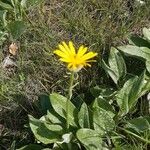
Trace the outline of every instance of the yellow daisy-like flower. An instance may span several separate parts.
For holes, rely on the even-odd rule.
[[[83,45],[79,47],[78,51],[76,52],[75,48],[73,44],[73,42],[69,41],[69,42],[68,46],[65,42],[61,42],[63,43],[58,45],[59,49],[57,49],[53,52],[60,57],[62,57],[59,60],[68,64],[67,67],[70,70],[74,72],[78,72],[80,70],[85,66],[85,67],[88,66],[90,67],[91,65],[90,66],[89,62],[95,62],[95,60],[92,60],[90,59],[94,57],[98,55],[96,54],[98,53],[92,52],[85,53],[87,52],[87,47],[84,47]]]

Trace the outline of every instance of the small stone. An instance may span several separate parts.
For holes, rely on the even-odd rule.
[[[3,69],[8,68],[17,67],[17,63],[16,65],[15,61],[14,61],[9,57],[11,56],[8,56],[6,57],[5,58],[3,61],[2,64]]]

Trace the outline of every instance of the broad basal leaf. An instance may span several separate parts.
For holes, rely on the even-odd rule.
[[[129,101],[128,103],[129,99],[128,97],[130,93],[130,91],[132,88],[133,84],[135,81],[136,79],[137,81],[137,77],[133,78],[132,78],[127,81],[124,85],[120,91],[119,90],[116,96],[116,100],[120,108],[120,113],[123,115],[127,113],[128,113],[129,109],[129,103],[128,105]]]
[[[89,129],[83,128],[85,129],[79,129],[76,134],[78,139],[79,139],[80,142],[84,145],[87,150],[102,150],[102,141],[101,137],[97,132],[97,131]]]
[[[150,29],[144,28],[143,29],[143,34],[146,39],[150,42]]]
[[[39,97],[39,101],[37,102],[39,102],[38,106],[41,111],[42,113],[43,111],[44,116],[47,112],[47,111],[51,109],[51,107],[49,99],[49,95],[43,94],[42,93]]]
[[[63,130],[61,126],[53,124],[49,124],[46,122],[36,119],[30,115],[29,116],[29,124],[33,133],[37,140],[45,144],[48,144],[53,143],[61,139],[61,135],[63,134]]]
[[[132,107],[134,107],[140,97],[142,96],[150,90],[150,86],[146,80],[145,77],[145,72],[143,73],[138,77],[135,77],[130,79],[125,83],[123,87],[118,93],[116,96],[116,99],[118,104],[120,108],[120,114],[123,115],[127,114]]]
[[[129,45],[125,45],[127,46],[121,46],[117,48],[126,54],[130,55],[131,56],[141,58],[143,60],[150,60],[150,49],[147,47],[141,47]]]
[[[105,60],[102,60],[102,65],[103,69],[107,72],[114,82],[116,85],[119,78],[115,72],[103,61]]]
[[[131,36],[129,40],[130,44],[133,45],[140,47],[146,47],[150,48],[150,43],[144,39],[138,36]]]
[[[108,61],[110,67],[117,75],[119,80],[120,77],[122,77],[126,75],[126,66],[123,58],[121,54],[116,48],[112,47],[110,51],[110,53]]]
[[[64,118],[66,118],[66,104],[67,98],[63,96],[56,93],[54,93],[50,95],[50,101],[52,105],[52,106],[57,113]],[[75,107],[71,102],[70,100],[69,103],[69,113],[68,111],[69,117],[69,124],[73,126],[77,126],[76,120],[77,118],[78,111]]]
[[[50,122],[54,124],[58,124],[65,125],[66,123],[65,119],[59,115],[55,112],[51,111],[48,111],[46,116],[50,121]]]
[[[113,88],[109,88],[104,86],[96,86],[92,88],[91,87],[90,91],[95,98],[96,98],[100,96],[105,97],[110,97],[114,95],[115,93],[114,89]]]
[[[94,129],[99,133],[102,135],[104,135],[108,132],[112,131],[114,128],[115,127],[115,123],[110,113],[103,109],[98,107],[94,107],[93,110],[93,119]]]
[[[93,107],[102,108],[102,109],[107,111],[112,118],[115,116],[115,112],[113,108],[109,103],[108,101],[101,97],[97,97],[99,98],[96,98],[93,104]]]
[[[115,83],[116,85],[118,81],[121,77],[125,76],[126,72],[126,66],[123,58],[118,50],[113,47],[112,47],[110,51],[110,53],[108,61],[109,65],[105,65],[107,64],[103,61],[102,63],[104,70],[108,73]]]
[[[140,118],[136,118],[128,121],[126,125],[126,128],[131,128],[138,132],[138,133],[143,132],[147,130],[150,130],[150,122],[147,120],[150,119],[150,117],[146,118],[148,117],[138,117]]]
[[[148,61],[147,59],[146,64],[146,68],[149,73],[150,73],[150,60]]]
[[[89,111],[87,106],[86,103],[83,103],[78,114],[78,118],[79,124],[81,128],[90,128],[90,124]]]
[[[133,107],[137,101],[139,97],[141,97],[143,93],[142,91],[145,84],[145,72],[143,73],[139,76],[137,80],[136,79],[130,91],[129,98],[129,103],[128,101],[129,105],[129,108]]]

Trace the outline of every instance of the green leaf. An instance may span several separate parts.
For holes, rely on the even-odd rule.
[[[84,146],[87,150],[102,150],[102,141],[101,137],[97,132],[97,131],[89,129],[83,128],[85,129],[79,129],[76,134],[78,139],[79,139],[79,140]]]
[[[116,85],[118,81],[121,77],[125,76],[126,72],[126,66],[123,58],[120,53],[116,48],[112,47],[110,51],[110,53],[108,61],[109,66],[107,65],[106,64],[103,60],[102,62],[102,66],[107,73],[108,73],[115,83]]]
[[[86,103],[83,103],[79,112],[78,115],[79,124],[81,128],[90,128],[90,124],[89,115],[88,107],[87,107]]]
[[[129,45],[125,45],[127,46],[121,46],[117,48],[126,54],[130,55],[131,56],[141,58],[143,60],[150,60],[150,49],[146,47],[141,47]]]
[[[102,66],[104,70],[108,73],[114,82],[116,84],[117,84],[118,78],[117,74],[103,61],[105,60],[102,60]]]
[[[129,98],[129,103],[128,101],[129,105],[129,108],[133,107],[137,101],[139,97],[143,96],[140,94],[144,94],[142,92],[145,82],[145,73],[146,72],[142,73],[134,83],[130,91]]]
[[[39,96],[39,103],[38,105],[41,112],[42,110],[43,114],[43,115],[48,114],[45,116],[43,116],[51,122],[51,123],[56,124],[60,124],[62,125],[66,123],[65,119],[61,117],[61,116],[57,114],[51,105],[49,95],[43,94]]]
[[[115,112],[113,108],[109,103],[108,101],[101,97],[97,97],[99,98],[96,98],[93,104],[93,107],[102,108],[102,109],[107,111],[112,118],[116,115],[114,114]]]
[[[25,22],[21,21],[16,21],[9,23],[7,27],[9,31],[13,38],[14,39],[18,39],[23,33],[26,29],[26,25]]]
[[[75,106],[78,110],[79,110],[81,106],[84,101],[84,96],[85,98],[84,94],[78,94],[75,98],[71,99],[71,101]]]
[[[27,145],[21,148],[15,150],[43,150],[43,147],[39,145],[34,144],[30,144],[28,145]]]
[[[43,94],[42,93],[39,97],[39,107],[41,111],[45,114],[48,112],[46,111],[51,109],[50,99],[49,101],[49,95]]]
[[[107,133],[105,132],[109,132],[113,130],[115,126],[115,123],[110,113],[107,111],[99,107],[94,107],[93,110],[93,120],[94,128],[96,131],[102,135],[104,135]]]
[[[52,105],[52,106],[57,113],[64,118],[66,118],[66,106],[67,98],[63,96],[56,93],[54,93],[50,95],[50,101]],[[69,124],[73,126],[77,126],[76,120],[78,116],[77,117],[78,111],[75,107],[71,102],[70,100],[69,102],[69,113],[68,111],[69,117]]]
[[[58,124],[65,125],[66,123],[65,119],[60,116],[55,112],[53,111],[48,111],[46,117],[54,124]]]
[[[102,96],[103,97],[109,97],[113,96],[115,91],[114,90],[113,88],[109,88],[102,86],[95,86],[95,87],[90,89],[90,91],[94,97]]]
[[[29,116],[29,124],[33,133],[37,140],[45,144],[48,144],[53,143],[59,140],[60,138],[61,140],[61,135],[63,134],[63,130],[61,126],[59,125],[52,124],[48,124],[47,122],[36,119],[30,115]]]
[[[131,36],[129,40],[130,44],[133,45],[140,47],[146,47],[150,48],[150,43],[144,39],[140,37],[136,36]]]
[[[119,81],[119,78],[125,76],[126,72],[126,66],[123,58],[121,54],[116,48],[112,47],[110,51],[110,53],[108,61],[110,67],[117,75]]]
[[[147,59],[146,64],[146,68],[149,73],[150,73],[150,60],[148,61]]]
[[[150,29],[144,28],[143,29],[143,34],[146,39],[150,42]]]
[[[132,78],[127,81],[126,82],[121,90],[119,91],[118,92],[116,96],[116,100],[120,108],[120,113],[123,115],[128,113],[129,111],[129,103],[128,105],[129,98],[128,98],[130,91],[132,88],[133,84],[135,81],[136,79],[137,81],[137,77],[133,77],[135,78]]]
[[[140,118],[136,118],[128,121],[126,126],[124,127],[129,128],[131,128],[138,132],[138,133],[143,132],[150,129],[150,125],[146,117],[138,117]]]
[[[143,73],[138,77],[135,77],[130,79],[125,83],[123,87],[118,93],[116,96],[116,99],[118,104],[120,108],[120,114],[123,115],[127,114],[132,107],[134,107],[140,97],[144,95],[145,93],[149,91],[149,86],[150,86],[145,79],[145,72]]]

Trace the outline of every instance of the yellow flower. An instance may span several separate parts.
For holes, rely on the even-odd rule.
[[[63,43],[58,45],[59,49],[57,49],[53,52],[60,57],[62,58],[58,59],[63,62],[67,63],[67,68],[72,71],[74,72],[78,72],[80,70],[85,66],[85,67],[88,66],[90,67],[91,65],[90,66],[89,62],[95,62],[95,60],[92,60],[90,59],[94,57],[98,55],[96,54],[98,53],[92,52],[85,53],[87,52],[87,47],[84,47],[83,45],[79,47],[78,51],[76,52],[75,48],[73,44],[73,42],[69,41],[69,42],[68,46],[65,42],[61,42]]]

